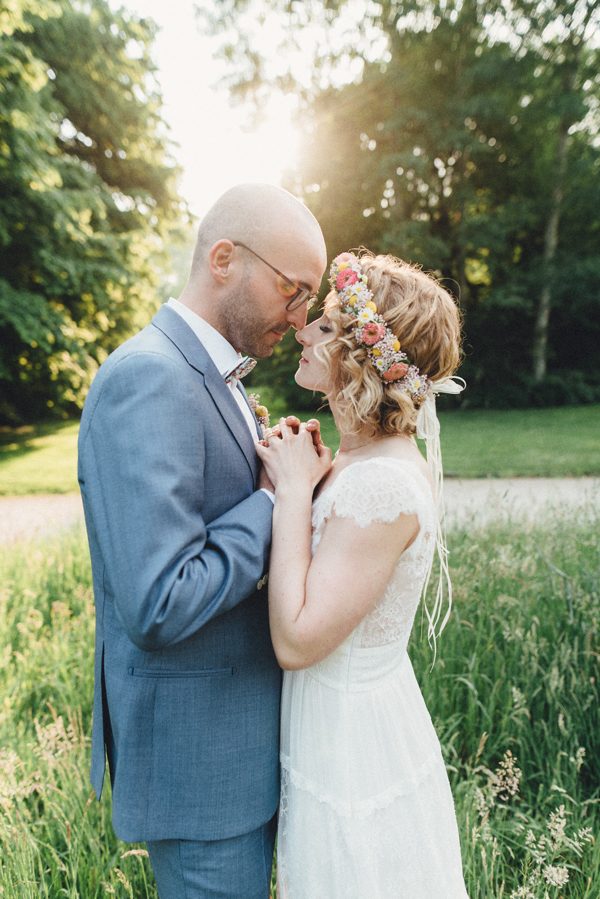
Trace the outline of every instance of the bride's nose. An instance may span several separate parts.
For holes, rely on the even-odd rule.
[[[307,326],[295,332],[295,338],[302,346],[306,346],[306,331],[309,330]]]

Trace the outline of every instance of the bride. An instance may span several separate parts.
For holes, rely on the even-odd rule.
[[[457,392],[449,379],[459,363],[460,318],[453,300],[432,277],[394,257],[344,253],[333,261],[324,314],[296,334],[303,348],[296,380],[300,386],[326,395],[340,434],[340,448],[333,463],[325,446],[314,452],[309,432],[303,424],[297,434],[282,420],[275,434],[257,450],[276,491],[269,583],[270,626],[276,655],[285,672],[282,701],[281,740],[282,785],[278,838],[278,897],[291,899],[466,899],[454,806],[439,743],[407,654],[407,642],[437,547],[442,569],[433,610],[427,612],[432,646],[448,615],[440,622],[447,571],[441,518],[441,465],[433,394],[438,387]],[[414,438],[417,421],[427,440],[428,463],[422,458]]]

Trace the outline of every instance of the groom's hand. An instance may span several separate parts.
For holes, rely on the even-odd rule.
[[[264,466],[261,466],[258,481],[257,489],[265,489],[273,493],[275,492],[275,487],[273,483],[267,474]]]

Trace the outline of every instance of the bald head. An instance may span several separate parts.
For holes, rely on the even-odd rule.
[[[269,356],[291,326],[296,329],[304,327],[307,315],[307,299],[318,292],[327,261],[325,242],[320,226],[308,208],[284,189],[264,184],[241,184],[227,191],[208,211],[200,224],[190,277],[179,299],[223,335],[236,350],[258,357]],[[301,301],[294,306],[292,300],[297,294]]]
[[[192,276],[204,267],[210,247],[217,241],[224,238],[249,244],[259,252],[266,252],[281,235],[286,235],[291,239],[307,240],[312,243],[320,241],[324,251],[325,246],[320,226],[308,208],[289,192],[272,184],[239,184],[222,195],[208,211],[200,223],[192,265]]]

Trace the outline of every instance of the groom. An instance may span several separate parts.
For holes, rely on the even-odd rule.
[[[98,797],[102,791],[106,752],[111,776],[114,827],[121,840],[147,842],[161,899],[267,899],[279,787],[278,765],[280,674],[270,643],[264,575],[268,558],[273,503],[254,451],[258,428],[235,374],[242,352],[259,358],[270,355],[289,327],[304,327],[309,297],[317,292],[327,260],[321,228],[306,207],[287,192],[269,185],[239,185],[220,197],[200,225],[189,281],[179,299],[167,302],[146,328],[114,352],[100,369],[86,400],[79,435],[79,475],[91,554],[96,605],[96,656],[91,778]]]

